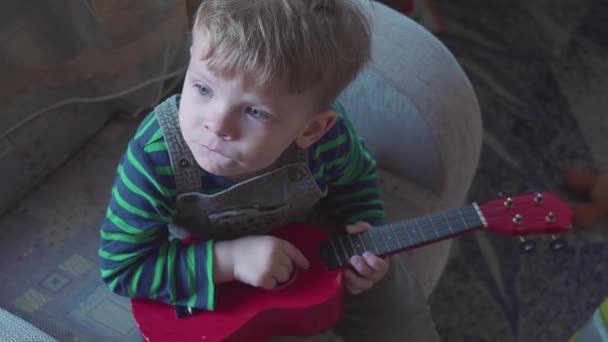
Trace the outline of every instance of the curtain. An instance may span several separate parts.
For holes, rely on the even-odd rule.
[[[189,31],[192,8],[191,0],[35,0],[0,1],[0,187],[3,191],[0,197],[0,215],[18,204],[21,199],[42,184],[64,162],[73,156],[107,123],[114,113],[122,113],[137,121],[181,82],[188,60]]]
[[[3,1],[0,6],[0,138],[5,136],[44,111],[72,103],[91,103],[97,101],[110,101],[130,112],[136,113],[138,109],[151,106],[161,97],[169,82],[183,75],[187,59],[187,44],[189,24],[186,0],[149,0],[145,1],[125,0],[41,0],[37,1]]]

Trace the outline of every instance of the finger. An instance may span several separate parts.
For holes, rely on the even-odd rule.
[[[303,269],[307,269],[310,265],[308,259],[303,255],[299,249],[289,242],[285,240],[283,240],[283,250],[288,257],[298,266]]]
[[[361,277],[366,278],[371,278],[374,274],[375,270],[373,269],[368,265],[366,260],[360,256],[356,255],[351,258],[351,264],[353,267]]]
[[[347,233],[352,234],[356,234],[367,230],[371,228],[372,228],[370,224],[366,222],[362,221],[358,221],[358,222],[346,226],[346,229]]]
[[[290,279],[291,273],[286,267],[280,266],[278,266],[273,276],[275,280],[276,278],[277,283],[281,283],[285,282]]]
[[[360,277],[351,270],[347,269],[343,274],[344,274],[345,285],[349,291],[353,294],[357,294],[367,290],[372,287],[373,283],[371,280]]]
[[[264,288],[265,289],[272,289],[276,287],[277,283],[276,279],[275,279],[272,277],[268,276],[263,278],[261,284],[260,282],[260,287]]]
[[[389,265],[388,258],[381,258],[369,252],[364,252],[363,254],[363,258],[368,266],[373,269],[376,273],[380,273],[378,274],[382,275],[388,271]]]
[[[281,253],[279,261],[279,265],[286,268],[290,274],[293,272],[293,263],[289,256],[287,254],[283,253]]]
[[[354,275],[353,271],[349,270],[345,270],[343,274],[344,280],[344,285],[347,290],[350,294],[356,295],[362,292],[362,290],[355,287],[352,281],[350,280]]]

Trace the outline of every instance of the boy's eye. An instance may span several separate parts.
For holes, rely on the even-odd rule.
[[[259,119],[264,120],[269,119],[269,115],[265,112],[256,108],[252,107],[246,107],[245,112],[252,117],[256,119]]]
[[[195,86],[198,90],[199,94],[203,96],[212,96],[212,92],[207,86],[199,84],[196,84]]]

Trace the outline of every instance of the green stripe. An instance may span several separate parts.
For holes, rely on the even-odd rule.
[[[169,282],[169,288],[170,300],[169,298],[170,303],[175,304],[176,298],[176,276],[175,278],[176,256],[177,246],[178,240],[172,240],[169,244],[169,249],[167,255],[167,264],[168,270],[167,274]]]
[[[108,206],[108,208],[106,216],[114,225],[125,233],[134,235],[138,235],[139,237],[147,241],[148,237],[152,237],[156,235],[158,231],[161,227],[159,226],[150,228],[146,230],[143,230],[130,225],[112,212]]]
[[[107,279],[113,277],[118,273],[129,267],[138,260],[138,258],[134,258],[126,262],[125,262],[119,266],[113,269],[102,269],[101,271],[101,275],[103,279]]]
[[[161,207],[168,211],[171,216],[174,216],[176,212],[175,210],[165,203],[155,198],[149,194],[145,192],[135,185],[125,174],[124,169],[121,164],[118,171],[121,180],[129,190],[138,195],[144,198],[156,207]]]
[[[370,166],[369,170],[365,173],[363,173],[367,175],[358,179],[360,181],[371,181],[376,179],[377,178],[377,174],[374,166]]]
[[[163,132],[161,128],[159,127],[155,133],[152,136],[146,144],[147,145],[152,143],[153,142],[154,142],[162,137],[163,137]]]
[[[113,292],[117,291],[116,290],[116,287],[118,283],[119,279],[120,278],[116,278],[108,284],[109,289]],[[103,274],[102,277],[103,279]]]
[[[347,201],[360,197],[370,195],[379,195],[380,193],[380,189],[376,187],[372,187],[374,188],[366,188],[355,193],[351,193],[347,194],[333,196],[332,198],[328,199],[328,202],[335,203],[333,202],[338,202]]]
[[[188,279],[189,288],[191,296],[188,302],[188,307],[196,307],[197,300],[198,300],[196,284],[196,264],[195,249],[196,245],[192,244],[187,247],[187,257],[186,261],[187,265]]]
[[[315,180],[319,179],[324,175],[324,171],[327,169],[335,167],[336,167],[337,164],[339,167],[343,167],[343,165],[348,156],[343,156],[339,158],[330,162],[327,162],[320,164],[319,169],[312,175]]]
[[[367,169],[363,170],[365,171],[360,172],[361,175],[368,175],[371,173],[375,173],[376,169],[376,161],[372,156],[367,153],[367,150],[364,151],[366,151],[365,156],[366,154]]]
[[[127,158],[132,165],[146,178],[147,178],[154,187],[162,194],[166,197],[171,197],[171,191],[164,187],[160,184],[152,176],[148,174],[144,168],[140,163],[135,157],[132,151],[130,144],[127,151]]]
[[[208,287],[207,294],[207,309],[212,311],[215,307],[215,286],[213,280],[213,265],[214,261],[213,246],[213,240],[208,240],[206,244],[207,252],[206,258],[207,280]]]
[[[168,242],[165,242],[161,247],[158,254],[155,267],[154,272],[153,280],[150,289],[150,298],[155,299],[158,297],[158,291],[160,287],[166,261]]]
[[[170,217],[162,216],[158,214],[145,211],[135,207],[130,204],[123,199],[120,195],[116,187],[114,187],[112,192],[117,202],[122,208],[126,210],[132,214],[146,219],[150,219],[160,221],[166,223],[172,222]]]
[[[139,130],[136,134],[135,137],[136,140],[142,137],[154,122],[156,121],[155,114],[151,114],[149,117],[149,119]]]
[[[156,239],[156,236],[152,235],[147,236],[145,235],[133,235],[129,234],[119,233],[108,232],[104,230],[101,230],[101,238],[105,240],[112,241],[116,241],[128,243],[143,243],[152,241]]]
[[[353,216],[348,219],[347,223],[350,224],[354,223],[358,221],[366,221],[363,219],[374,218],[379,218],[386,219],[385,212],[381,210],[367,210],[359,213]]]
[[[162,151],[166,151],[169,149],[168,148],[165,142],[154,142],[156,143],[152,143],[145,146],[144,149],[145,152],[150,153]]]
[[[329,141],[319,145],[317,147],[314,154],[315,158],[319,158],[320,154],[329,150],[337,147],[341,145],[345,142],[347,141],[347,136],[346,134],[342,134],[337,137]]]
[[[361,156],[359,151],[353,151],[352,149],[350,155],[351,157],[346,167],[345,167],[341,176],[334,184],[338,185],[342,185],[346,184],[350,182],[354,179],[357,174],[358,169],[360,162]],[[359,147],[355,144],[353,144],[353,149],[359,149]]]
[[[326,168],[327,169],[332,168],[338,166],[343,167],[344,162],[347,160],[348,156],[349,155],[344,155],[346,156],[343,156],[330,162],[328,162],[322,163],[322,168]]]
[[[155,172],[157,175],[164,176],[171,176],[173,175],[173,171],[171,167],[172,166],[158,166],[160,167],[155,167]]]
[[[317,180],[323,176],[324,169],[323,165],[320,165],[319,170],[313,174],[313,178],[316,180]]]
[[[128,291],[128,295],[129,297],[133,297],[137,294],[137,290],[141,276],[142,270],[142,266],[140,265],[133,276],[130,282],[129,290]]]
[[[139,228],[137,228],[129,224],[122,219],[118,216],[113,213],[109,207],[108,208],[106,214],[106,216],[115,226],[119,228],[123,231],[129,234],[146,234],[149,233]]]
[[[118,262],[122,262],[128,260],[133,259],[139,256],[141,254],[139,253],[127,253],[121,254],[109,253],[100,248],[98,251],[98,255],[103,258],[107,260]]]
[[[356,129],[348,117],[344,116],[344,120],[348,128],[351,133],[351,149],[350,154],[352,157],[344,170],[342,175],[339,180],[338,179],[334,184],[341,185],[351,182],[359,173],[359,169],[361,162],[361,157],[364,155],[362,146],[361,141],[357,139]]]

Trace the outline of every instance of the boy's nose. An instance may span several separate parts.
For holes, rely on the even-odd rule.
[[[217,111],[208,115],[206,119],[203,123],[205,129],[215,134],[224,140],[230,140],[234,139],[235,133],[234,125],[231,122],[231,116],[230,112],[226,111]]]

